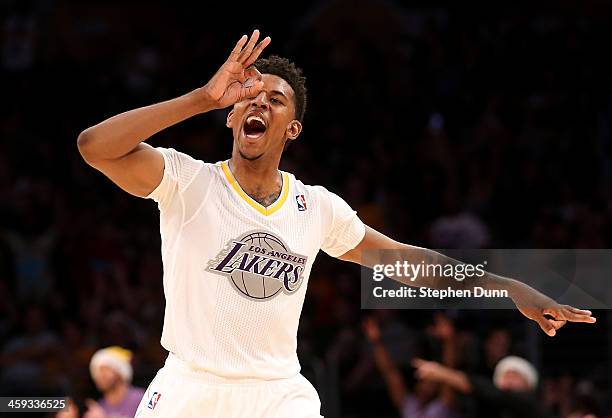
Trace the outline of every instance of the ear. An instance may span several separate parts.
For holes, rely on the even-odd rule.
[[[226,121],[226,127],[230,128],[232,127],[231,125],[234,113],[234,109],[233,109],[228,113]]]
[[[296,120],[292,120],[289,124],[288,126],[287,133],[287,138],[291,140],[295,140],[298,137],[302,130],[302,125],[300,121]]]

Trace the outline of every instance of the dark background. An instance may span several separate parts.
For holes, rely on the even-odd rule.
[[[295,4],[217,2],[212,6],[146,2],[38,0],[0,2],[0,383],[3,394],[61,393],[81,398],[97,395],[88,374],[88,359],[97,348],[117,343],[135,351],[135,383],[145,387],[166,356],[159,344],[163,314],[162,272],[156,204],[127,195],[81,160],[75,142],[81,130],[121,111],[177,96],[204,84],[223,61],[239,37],[257,27],[273,41],[267,52],[288,56],[305,70],[310,99],[302,136],[287,150],[281,167],[307,183],[324,185],[345,198],[368,224],[403,242],[435,248],[606,248],[610,247],[612,114],[611,7],[608,1],[499,1],[490,3],[341,1]],[[396,416],[359,325],[365,315],[375,315],[382,325],[383,339],[402,367],[416,354],[435,359],[440,347],[430,330],[432,311],[361,311],[359,304],[359,269],[321,255],[313,269],[300,329],[300,356],[305,373],[319,388],[326,417]],[[569,325],[555,339],[548,339],[515,311],[448,311],[462,340],[461,368],[490,374],[487,351],[500,331],[505,351],[528,357],[542,373],[541,402],[563,417],[585,396],[594,399],[602,415],[611,414],[612,336],[608,311],[597,312],[597,326]],[[224,126],[225,110],[191,119],[152,138],[150,144],[175,148],[211,163],[229,157],[232,135]]]

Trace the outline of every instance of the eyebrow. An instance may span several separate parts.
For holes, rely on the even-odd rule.
[[[284,98],[288,100],[288,99],[284,93],[278,90],[271,90],[271,93],[274,94],[283,96]]]

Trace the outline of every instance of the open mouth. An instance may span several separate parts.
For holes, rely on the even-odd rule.
[[[264,119],[260,116],[256,115],[252,115],[247,117],[243,127],[244,133],[247,138],[254,139],[260,138],[265,133],[266,129],[266,125]]]

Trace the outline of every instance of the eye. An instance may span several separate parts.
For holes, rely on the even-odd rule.
[[[282,104],[282,100],[281,102],[279,99],[273,98],[272,97],[271,102],[277,104]]]

